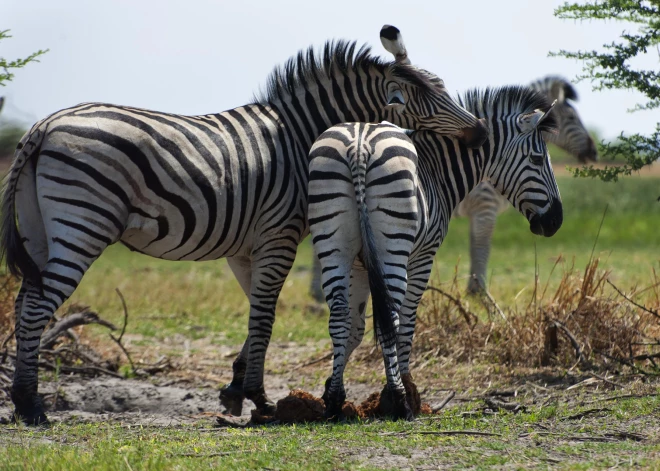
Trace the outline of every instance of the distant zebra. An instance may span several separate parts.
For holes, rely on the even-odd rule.
[[[482,182],[467,196],[455,210],[454,216],[470,217],[470,278],[468,282],[468,293],[477,294],[486,290],[487,268],[491,245],[492,236],[498,214],[508,207],[508,201],[488,182]],[[551,102],[557,101],[552,113],[557,125],[557,132],[544,134],[545,142],[550,142],[567,151],[583,163],[596,161],[598,156],[596,147],[593,140],[581,121],[577,112],[569,100],[577,101],[577,93],[570,82],[558,76],[548,76],[531,83],[530,87],[542,94]]]
[[[244,396],[253,401],[262,413],[272,412],[274,405],[264,393],[263,368],[279,293],[295,257],[297,245],[307,233],[307,154],[316,137],[333,124],[351,120],[376,121],[387,120],[407,128],[426,129],[459,136],[475,147],[485,140],[485,127],[451,98],[439,77],[403,62],[387,62],[372,56],[367,46],[357,51],[355,44],[341,41],[327,44],[320,59],[311,48],[272,72],[266,93],[252,103],[222,113],[199,116],[174,115],[130,107],[89,103],[62,110],[35,124],[18,145],[3,196],[1,246],[11,273],[24,276],[15,304],[17,323],[17,361],[11,395],[19,418],[31,424],[47,421],[38,393],[37,368],[41,333],[57,308],[73,293],[88,268],[110,243],[121,242],[133,250],[158,258],[173,260],[211,260],[225,257],[250,301],[249,336],[233,367],[235,378],[220,398],[233,411],[240,410]],[[381,32],[382,39],[396,44],[397,28],[386,26]]]
[[[474,188],[455,210],[453,217],[470,217],[470,278],[468,282],[468,292],[474,294],[479,293],[486,289],[487,267],[490,252],[491,240],[498,214],[508,208],[508,201],[494,189],[490,182],[482,182]],[[586,163],[597,160],[598,156],[595,144],[581,120],[571,101],[577,101],[578,97],[575,89],[569,81],[559,76],[550,75],[533,82],[528,86],[546,97],[549,102],[557,101],[552,113],[557,125],[557,131],[552,133],[544,133],[545,140],[554,144],[568,152],[581,162]],[[310,292],[313,298],[320,302],[324,299],[321,281],[320,264],[318,258],[314,256]]]
[[[411,141],[401,129],[389,124],[348,123],[334,126],[320,135],[310,151],[309,172],[309,222],[314,244],[323,268],[323,286],[330,308],[329,330],[333,343],[335,360],[332,378],[324,396],[327,417],[339,416],[345,397],[343,379],[344,357],[350,336],[358,332],[356,312],[363,316],[370,290],[373,295],[374,322],[383,354],[389,389],[394,394],[406,394],[398,372],[395,322],[406,291],[406,266],[411,252],[418,223],[417,190],[417,154]],[[350,288],[350,299],[354,304],[349,305],[349,288],[352,268],[358,256],[364,267],[356,266]],[[409,417],[410,413],[403,408],[397,412],[401,417]],[[394,400],[395,404],[403,407],[408,403]]]
[[[466,92],[462,102],[466,108],[489,123],[490,135],[480,150],[471,150],[455,139],[442,137],[430,132],[412,132],[410,136],[418,155],[416,160],[409,141],[386,125],[355,124],[336,126],[320,136],[310,152],[309,216],[312,241],[322,267],[323,289],[331,311],[330,329],[334,348],[333,374],[327,383],[324,398],[329,416],[339,416],[344,399],[343,372],[348,359],[364,335],[365,307],[371,286],[375,325],[383,346],[389,389],[396,407],[395,417],[413,419],[399,375],[407,375],[418,304],[426,288],[436,252],[446,235],[450,218],[455,207],[480,181],[489,180],[528,220],[533,234],[552,237],[562,224],[562,204],[542,133],[555,129],[550,107],[544,97],[525,86]],[[387,334],[398,325],[397,347],[393,350]]]

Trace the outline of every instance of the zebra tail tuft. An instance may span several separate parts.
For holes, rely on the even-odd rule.
[[[396,306],[385,280],[385,276],[382,263],[379,256],[374,236],[369,219],[369,214],[366,204],[362,202],[359,209],[362,241],[363,262],[368,273],[370,289],[372,299],[374,330],[377,334],[379,330],[384,341],[392,336],[396,336],[396,330],[395,320]],[[378,344],[378,336],[376,335],[375,340]]]
[[[18,145],[11,168],[3,183],[2,198],[2,219],[0,227],[0,262],[4,260],[10,273],[14,276],[21,277],[40,289],[42,285],[41,271],[26,250],[19,232],[15,203],[15,196],[20,175],[24,167],[30,159],[39,153],[44,133],[34,136],[34,132],[30,131],[23,137]],[[32,182],[32,189],[36,200],[36,182]],[[27,152],[26,143],[30,144],[32,149]],[[30,141],[36,136],[37,144]]]

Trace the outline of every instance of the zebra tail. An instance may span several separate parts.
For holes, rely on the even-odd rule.
[[[385,280],[385,276],[382,263],[379,256],[372,228],[369,219],[369,215],[367,207],[364,201],[362,201],[359,208],[362,243],[363,262],[367,271],[372,299],[374,328],[375,332],[380,331],[383,342],[396,336],[396,326],[395,321],[396,309],[396,305]],[[378,343],[378,335],[375,336],[376,343]]]
[[[9,172],[3,184],[2,201],[2,219],[0,227],[0,261],[5,260],[9,272],[16,277],[22,277],[41,290],[42,284],[41,272],[26,250],[19,232],[15,202],[15,198],[18,182],[22,171],[30,159],[38,156],[45,133],[36,125],[33,129],[25,134],[19,143]],[[37,200],[36,187],[36,181],[32,181],[23,186],[20,191],[29,191],[33,193],[35,205]]]

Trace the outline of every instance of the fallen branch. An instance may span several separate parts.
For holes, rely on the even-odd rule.
[[[461,301],[443,290],[439,288],[428,285],[426,290],[434,291],[439,293],[446,297],[454,303],[457,307],[465,319],[466,322],[471,329],[473,326],[470,322],[471,315],[475,320],[475,326],[479,318],[477,316],[466,309],[463,305]]]
[[[575,420],[580,419],[589,415],[590,415],[602,412],[609,412],[612,410],[608,408],[592,408],[594,409],[589,409],[577,414],[572,415],[564,418],[563,420]]]
[[[137,375],[137,371],[131,357],[126,349],[121,342],[126,329],[127,324],[128,320],[128,309],[124,298],[118,287],[115,290],[121,301],[123,309],[124,316],[124,320],[122,328],[120,334],[118,338],[111,334],[109,334],[110,338],[118,345],[128,360],[133,374]]]
[[[660,393],[652,393],[648,394],[627,394],[615,396],[604,398],[597,399],[584,402],[581,404],[591,404],[599,402],[605,402],[617,400],[621,399],[636,398],[641,398],[658,396]]]
[[[333,352],[330,352],[322,357],[315,360],[310,361],[301,365],[297,366],[293,368],[295,370],[309,366],[325,361],[332,358],[333,356]]]
[[[581,348],[579,343],[575,337],[572,333],[564,324],[557,320],[552,319],[551,322],[564,333],[569,340],[573,347],[575,351],[576,360],[585,366],[590,366],[589,363],[584,356]]]
[[[67,331],[72,328],[82,325],[94,324],[98,324],[108,328],[111,330],[117,330],[117,327],[113,324],[99,317],[99,315],[95,312],[87,310],[79,313],[69,315],[56,322],[53,326],[44,333],[41,340],[41,348],[48,349],[52,348],[60,336],[67,335]]]
[[[461,435],[484,436],[492,436],[501,437],[504,435],[497,433],[486,432],[467,430],[455,430],[453,431],[417,431],[395,432],[387,432],[377,434],[380,436],[405,436],[414,434],[427,435]]]
[[[620,295],[630,303],[646,312],[651,314],[660,319],[660,313],[657,311],[649,308],[634,301],[626,295],[618,288],[607,278],[607,283],[611,285],[614,289]]]
[[[602,381],[612,385],[616,387],[624,388],[623,384],[617,383],[595,373],[590,373],[591,376],[596,378]]]
[[[432,413],[436,413],[443,409],[455,396],[455,391],[451,391],[450,393],[439,405],[432,407]]]

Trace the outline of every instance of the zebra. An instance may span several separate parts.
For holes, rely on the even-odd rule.
[[[453,217],[470,217],[470,276],[467,289],[468,294],[482,294],[486,288],[486,276],[492,236],[495,226],[497,215],[509,207],[508,201],[488,182],[484,181],[475,187],[454,211]],[[598,153],[593,139],[583,124],[572,102],[578,101],[578,93],[568,79],[555,75],[549,75],[532,82],[529,87],[545,96],[549,102],[557,101],[553,113],[557,126],[557,131],[552,133],[543,133],[546,141],[554,144],[571,154],[581,163],[595,162],[598,158]],[[324,295],[321,286],[321,266],[317,257],[313,257],[312,278],[310,285],[310,295],[318,302],[324,301]]]
[[[486,293],[487,266],[490,253],[492,236],[498,214],[508,208],[508,201],[488,182],[482,182],[461,202],[454,212],[455,216],[470,218],[470,277],[468,281],[467,293],[477,295]],[[545,140],[554,144],[571,154],[581,163],[595,162],[598,158],[598,153],[593,139],[583,124],[571,101],[577,101],[578,95],[572,84],[564,78],[554,75],[550,75],[532,82],[529,86],[546,97],[551,102],[556,100],[553,115],[557,123],[557,132],[544,133]]]
[[[11,394],[16,416],[31,425],[47,421],[38,392],[38,358],[41,333],[57,309],[74,291],[87,270],[107,246],[120,241],[133,251],[168,260],[209,260],[225,258],[250,302],[248,338],[233,366],[234,378],[223,398],[233,406],[247,396],[263,414],[275,409],[263,388],[263,364],[271,334],[278,295],[294,260],[298,243],[307,235],[307,154],[317,136],[331,125],[349,120],[380,121],[384,119],[408,128],[431,130],[461,137],[468,145],[479,146],[486,137],[485,126],[452,99],[439,77],[400,60],[390,62],[373,56],[368,45],[358,49],[355,42],[327,42],[320,57],[312,48],[299,53],[271,74],[265,92],[246,105],[217,114],[186,116],[100,103],[85,103],[59,111],[36,123],[19,142],[3,191],[0,245],[10,273],[24,278],[15,301],[17,358]],[[386,25],[380,36],[396,46],[397,29]]]
[[[388,383],[386,389],[395,405],[394,417],[412,420],[412,416],[400,375],[409,375],[409,362],[418,304],[426,288],[435,255],[445,237],[453,210],[480,181],[489,181],[528,219],[533,234],[551,237],[560,228],[563,218],[562,204],[543,135],[556,129],[551,107],[543,96],[526,87],[510,86],[500,88],[468,91],[460,101],[468,110],[489,122],[489,136],[481,150],[471,150],[455,139],[424,131],[411,132],[409,141],[386,125],[347,124],[333,127],[321,135],[311,150],[309,168],[309,220],[313,246],[322,267],[322,287],[331,312],[330,329],[334,350],[333,372],[326,384],[324,396],[327,416],[340,416],[344,400],[343,373],[349,357],[364,336],[365,306],[371,290],[376,333],[383,347]],[[396,348],[387,335],[397,331]]]
[[[390,124],[346,123],[334,126],[320,135],[311,149],[309,159],[309,222],[314,244],[323,268],[323,286],[330,308],[329,328],[334,350],[334,370],[323,397],[328,417],[339,417],[346,395],[343,386],[344,353],[351,334],[351,314],[358,311],[363,315],[370,291],[373,299],[374,324],[382,350],[390,393],[395,395],[405,391],[398,372],[394,313],[399,311],[405,292],[405,268],[401,274],[396,267],[405,267],[411,252],[418,221],[417,192],[417,154],[413,143],[403,130]],[[407,401],[391,401],[400,408],[396,415],[408,418],[410,411],[403,408]],[[364,267],[351,270],[358,255]],[[353,278],[349,297],[349,280],[352,270]],[[372,226],[381,229],[372,231]]]

